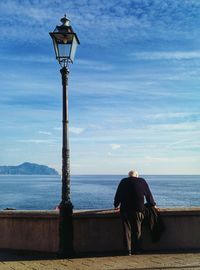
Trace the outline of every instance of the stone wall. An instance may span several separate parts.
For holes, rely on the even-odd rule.
[[[0,249],[26,250],[56,252],[58,249],[58,233],[59,229],[58,224],[58,213],[55,211],[18,211],[13,210],[9,211],[0,211]]]
[[[59,220],[58,211],[0,211],[0,249],[30,250],[52,252],[57,252],[59,244]],[[74,216],[74,248],[77,253],[92,252],[118,252],[123,250],[123,238],[121,222],[119,214],[111,210],[94,210],[92,211],[75,211]],[[157,250],[200,250],[200,208],[189,208],[187,209],[162,209],[160,214],[165,225],[166,229],[160,241],[156,243],[152,243],[148,230],[143,227],[143,248],[148,251]]]
[[[103,211],[87,211],[80,213],[81,212],[75,214],[74,225],[74,229],[75,233],[74,238],[74,244],[76,252],[102,252],[121,251],[123,248],[123,238],[121,221],[118,213],[111,211],[101,210]],[[165,226],[165,230],[159,242],[156,243],[152,243],[150,233],[144,225],[143,230],[142,245],[144,249],[148,251],[159,250],[200,250],[200,208],[189,208],[187,209],[162,209],[160,213],[162,219]]]

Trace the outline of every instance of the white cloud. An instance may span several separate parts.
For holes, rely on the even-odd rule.
[[[67,6],[65,1],[55,1],[51,0],[35,1],[29,1],[10,0],[8,1],[0,1],[0,10],[2,10],[2,18],[4,22],[2,29],[2,37],[5,37],[9,32],[9,38],[13,37],[22,39],[26,36],[30,36],[30,31],[39,27],[40,31],[35,31],[34,39],[43,38],[50,28],[57,24],[60,17],[62,16],[61,11],[64,13],[67,9],[69,17],[75,25],[81,35],[81,40],[85,43],[95,43],[100,44],[107,43],[111,41],[121,42],[119,35],[119,29],[124,33],[123,38],[124,43],[129,38],[141,40],[150,36],[157,37],[167,40],[172,39],[176,39],[182,37],[187,37],[191,38],[195,36],[199,36],[199,28],[195,26],[198,25],[199,4],[198,1],[186,1],[182,0],[174,1],[157,0],[149,1],[144,0],[136,1],[127,0],[125,1],[119,1],[116,5],[116,1],[100,1],[96,0],[90,1],[67,1]],[[33,40],[31,35],[30,41]],[[20,31],[22,27],[24,31]]]
[[[37,133],[45,135],[51,135],[53,133],[45,131],[40,131]]]
[[[199,122],[195,122],[190,121],[190,122],[175,123],[174,125],[174,123],[168,124],[163,124],[151,125],[149,126],[155,129],[163,130],[168,131],[166,130],[171,131],[198,131],[200,126],[200,124]]]
[[[197,151],[200,147],[200,144],[198,140],[192,139],[184,139],[186,140],[182,140],[176,141],[165,146],[167,147],[164,148],[168,149],[179,150],[183,151],[187,150],[191,150],[196,149]]]
[[[172,160],[172,158],[170,157],[159,157],[148,156],[144,157],[145,161],[150,162],[156,162],[154,161],[161,162],[168,162]]]
[[[55,142],[52,140],[37,139],[21,139],[23,140],[18,140],[18,142],[23,143],[28,143],[41,144],[45,144],[43,143],[47,144]]]
[[[195,59],[200,58],[200,51],[170,51],[172,52],[165,51],[161,51],[159,52],[139,52],[131,53],[131,58],[132,56],[134,60],[182,60]]]
[[[61,131],[62,129],[62,127],[54,127],[53,129],[57,131]]]
[[[69,130],[70,132],[78,135],[79,134],[81,134],[84,130],[84,128],[72,127],[70,127]]]
[[[10,61],[23,62],[27,62],[44,63],[48,63],[55,62],[55,60],[52,55],[47,56],[43,55],[23,55],[19,56],[15,55],[0,55],[0,60],[5,61]]]
[[[76,64],[81,66],[81,68],[86,67],[84,68],[90,69],[98,71],[109,71],[114,69],[114,66],[110,64],[105,62],[95,61],[88,60],[82,59],[77,59]]]
[[[110,145],[112,149],[112,150],[116,150],[120,148],[122,146],[118,144],[110,144]]]
[[[152,114],[144,115],[145,118],[153,120],[158,120],[169,119],[173,119],[177,118],[179,119],[186,118],[190,117],[189,118],[197,116],[200,116],[200,113],[196,112],[169,112],[171,113],[165,112],[167,113],[156,113]]]

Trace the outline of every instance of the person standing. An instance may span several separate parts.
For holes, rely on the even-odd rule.
[[[141,226],[144,219],[145,208],[144,201],[144,197],[147,203],[151,206],[156,208],[156,204],[153,197],[149,187],[145,179],[139,177],[138,172],[132,169],[129,173],[127,178],[123,178],[119,184],[115,196],[114,201],[114,205],[115,209],[120,209],[120,213],[122,221],[123,226],[124,238],[124,243],[126,251],[128,255],[140,253],[141,249],[140,243],[141,237]]]

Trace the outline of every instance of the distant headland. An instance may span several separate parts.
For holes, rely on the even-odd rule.
[[[40,165],[33,163],[25,162],[17,166],[0,166],[0,175],[58,175],[58,172],[54,169],[44,165]]]

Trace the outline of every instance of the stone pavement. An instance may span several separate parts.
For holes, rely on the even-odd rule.
[[[0,270],[128,270],[135,269],[146,270],[150,269],[155,270],[171,270],[176,269],[190,270],[194,269],[195,270],[200,269],[200,253],[179,253],[147,254],[127,256],[103,256],[105,257],[96,256],[68,259],[58,259],[54,256],[44,256],[31,254],[23,254],[14,252],[0,251]]]

